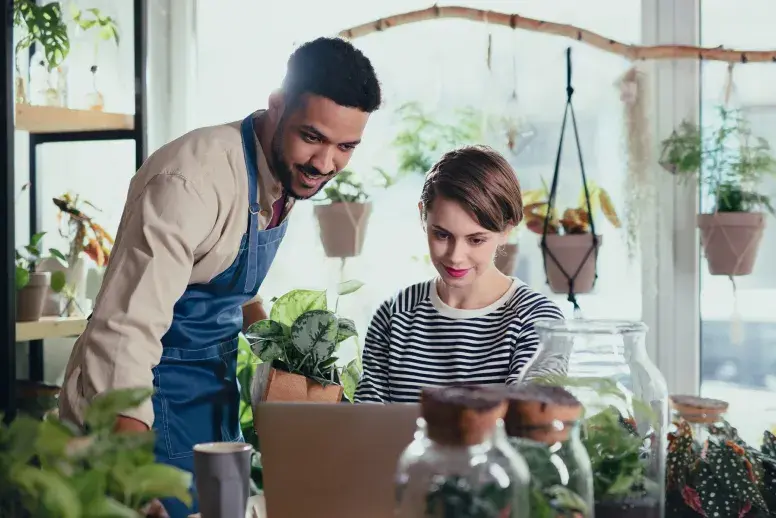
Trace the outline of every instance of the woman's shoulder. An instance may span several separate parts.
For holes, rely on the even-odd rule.
[[[519,279],[515,279],[516,288],[512,296],[507,304],[509,311],[515,315],[524,323],[531,322],[540,319],[565,319],[562,311],[558,305],[543,294],[533,289]]]
[[[433,280],[416,283],[398,290],[390,297],[384,300],[380,307],[380,311],[387,312],[390,314],[410,312],[414,310],[419,304],[429,299]]]

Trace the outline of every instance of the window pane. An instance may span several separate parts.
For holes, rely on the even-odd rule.
[[[765,412],[770,407],[776,407],[773,392],[776,388],[776,314],[773,309],[776,301],[776,271],[772,266],[776,260],[776,228],[772,218],[768,217],[754,270],[750,276],[735,277],[735,287],[728,277],[710,275],[705,257],[700,257],[701,287],[701,395],[727,400],[730,404],[729,418],[747,441],[759,446],[762,430],[776,423],[776,411]],[[771,49],[774,45],[770,21],[776,14],[776,5],[766,0],[751,0],[745,9],[723,0],[704,0],[701,4],[701,29],[702,45],[708,47],[723,45],[728,48]],[[776,95],[772,86],[776,80],[776,70],[771,63],[736,65],[733,70],[733,87],[730,108],[740,108],[750,124],[753,134],[767,139],[773,147],[776,143]],[[727,63],[702,63],[702,118],[704,126],[713,126],[719,119],[716,109],[724,99],[728,75]],[[770,179],[758,192],[770,195],[776,194],[776,182]],[[702,211],[714,211],[714,198],[706,194],[702,199]]]

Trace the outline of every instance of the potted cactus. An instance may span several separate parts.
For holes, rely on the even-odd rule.
[[[762,181],[776,173],[776,161],[766,140],[753,135],[748,123],[741,115],[740,111],[718,107],[719,122],[714,128],[706,130],[686,120],[663,142],[661,165],[684,182],[697,181],[714,200],[713,210],[698,215],[697,224],[701,232],[701,241],[706,255],[709,272],[713,275],[737,276],[750,274],[753,270],[765,226],[765,213],[775,214],[769,196],[762,193]]]
[[[594,245],[591,222],[596,211],[601,211],[614,228],[622,227],[608,192],[589,180],[587,186],[591,206],[588,208],[584,186],[580,194],[577,206],[566,208],[560,218],[554,205],[548,219],[550,192],[544,180],[542,190],[524,192],[525,205],[524,210],[525,225],[528,229],[543,237],[542,247],[548,284],[554,293],[569,293],[569,279],[573,277],[573,293],[587,293],[593,290],[596,277],[596,267],[598,250],[602,245],[602,236],[596,231],[597,246]]]
[[[270,318],[253,324],[246,330],[246,337],[255,356],[262,362],[257,366],[252,383],[251,393],[254,404],[263,401],[296,401],[339,402],[344,394],[351,401],[360,377],[360,355],[344,366],[336,366],[338,359],[335,355],[344,340],[358,335],[354,323],[351,319],[336,316],[337,304],[333,311],[329,310],[326,291],[306,290],[299,289],[289,292],[275,300],[270,311]],[[338,297],[354,292],[362,286],[361,282],[353,280],[341,283],[338,288]]]

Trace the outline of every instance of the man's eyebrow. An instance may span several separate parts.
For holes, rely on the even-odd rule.
[[[303,125],[299,128],[313,135],[319,139],[324,142],[330,142],[331,140],[319,130],[313,126],[309,125]],[[346,142],[341,143],[341,145],[355,146],[361,143],[361,138],[354,141]]]

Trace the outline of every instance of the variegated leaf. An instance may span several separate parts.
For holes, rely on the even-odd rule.
[[[340,296],[349,294],[354,292],[358,290],[365,285],[364,283],[358,280],[353,279],[339,283],[337,288],[337,292]]]
[[[336,340],[337,344],[338,344],[351,337],[357,336],[357,330],[354,322],[352,319],[344,318],[338,318],[338,327]]]
[[[305,355],[311,354],[318,361],[326,360],[335,350],[338,327],[338,319],[332,312],[321,310],[313,310],[305,313],[298,317],[291,328],[291,337],[293,345],[298,351]]]

